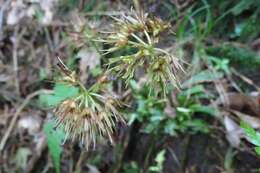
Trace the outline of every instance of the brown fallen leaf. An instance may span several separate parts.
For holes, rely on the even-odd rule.
[[[233,120],[227,115],[224,115],[224,125],[226,129],[226,137],[228,141],[232,146],[237,148],[238,147],[239,147],[241,140],[241,139],[244,135],[244,133],[241,127]]]
[[[215,103],[220,106],[222,105],[226,108],[230,108],[230,109],[244,113],[250,115],[258,117],[260,117],[260,96],[251,96],[239,93],[227,93],[226,95],[226,99],[227,97],[229,103],[224,103],[220,100],[222,99],[217,99],[217,101]]]

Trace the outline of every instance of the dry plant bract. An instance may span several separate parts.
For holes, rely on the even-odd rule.
[[[117,122],[124,122],[123,118],[117,109],[117,106],[120,106],[120,103],[106,92],[104,95],[104,88],[102,87],[103,83],[101,82],[97,82],[88,89],[81,83],[75,73],[71,71],[60,61],[58,64],[62,72],[63,76],[59,81],[65,84],[76,86],[80,88],[79,94],[75,97],[67,99],[62,102],[58,105],[54,111],[55,116],[56,120],[56,126],[62,126],[66,134],[66,137],[69,137],[73,140],[78,140],[82,142],[88,148],[92,145],[95,147],[97,139],[104,137],[107,137],[113,143],[112,134]]]

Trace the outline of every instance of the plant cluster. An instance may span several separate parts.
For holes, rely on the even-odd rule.
[[[137,108],[135,112],[131,114],[129,124],[131,124],[135,121],[141,122],[143,125],[142,131],[147,133],[158,134],[164,133],[172,136],[176,135],[180,132],[184,133],[185,132],[193,134],[199,132],[205,133],[209,132],[208,124],[205,121],[198,117],[201,114],[205,114],[213,116],[216,114],[216,110],[210,106],[198,104],[199,99],[206,98],[210,98],[210,96],[204,93],[205,89],[200,84],[191,88],[182,91],[176,95],[176,100],[179,104],[174,106],[169,105],[170,103],[165,100],[161,99],[159,100],[155,98],[147,96],[146,87],[139,91],[135,90],[134,96],[137,101]],[[135,85],[131,81],[132,86]]]
[[[160,93],[166,94],[168,83],[171,83],[173,86],[178,87],[178,81],[176,75],[178,70],[183,69],[179,63],[178,59],[163,49],[156,47],[160,39],[160,34],[170,29],[170,25],[157,18],[150,18],[147,14],[132,12],[128,15],[123,15],[122,18],[114,18],[113,31],[108,33],[105,38],[95,40],[107,44],[111,47],[105,50],[105,55],[111,55],[119,50],[121,56],[109,58],[108,74],[116,72],[118,77],[121,77],[128,84],[130,80],[135,78],[135,74],[137,70],[143,70],[146,79],[146,83],[156,96]],[[63,76],[56,81],[68,85],[79,87],[79,93],[73,97],[64,99],[57,107],[54,111],[57,126],[63,126],[65,133],[73,139],[78,139],[88,146],[96,143],[96,138],[106,136],[112,143],[112,133],[115,126],[115,122],[124,120],[117,109],[120,102],[109,95],[105,84],[104,79],[100,79],[88,89],[81,83],[75,72],[70,71],[61,61],[58,64]],[[122,53],[122,51],[129,47],[133,49],[133,53]]]
[[[171,25],[162,21],[161,19],[155,17],[151,18],[146,14],[133,12],[128,15],[124,15],[120,18],[112,18],[116,21],[113,25],[111,31],[105,33],[105,38],[99,39],[97,40],[110,47],[103,52],[110,55],[119,51],[120,55],[115,57],[109,58],[109,71],[116,72],[116,75],[126,80],[126,84],[128,84],[130,80],[135,78],[138,70],[142,71],[146,80],[145,84],[159,93],[162,91],[166,96],[166,89],[169,83],[178,88],[178,80],[176,75],[179,70],[183,70],[177,58],[165,50],[156,46],[160,43],[161,35],[164,32],[170,32]],[[133,51],[122,52],[128,48]]]

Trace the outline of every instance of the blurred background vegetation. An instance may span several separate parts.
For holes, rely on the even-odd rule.
[[[0,173],[30,172],[35,173],[150,173],[218,173],[248,173],[259,172],[260,164],[260,125],[260,96],[259,92],[260,74],[260,0],[254,0],[145,0],[122,1],[118,0],[0,0]],[[173,34],[168,35],[163,33],[160,37],[158,47],[168,51],[180,60],[185,72],[178,72],[179,89],[166,85],[167,95],[160,98],[151,96],[150,86],[143,85],[142,71],[137,71],[134,78],[125,83],[124,79],[111,75],[107,87],[124,105],[118,110],[125,116],[126,124],[118,123],[112,138],[115,143],[111,144],[105,138],[98,141],[95,148],[86,149],[79,141],[67,140],[63,130],[55,127],[53,109],[63,100],[77,95],[79,88],[58,84],[57,79],[61,76],[56,65],[58,55],[68,68],[76,72],[84,85],[88,87],[95,83],[99,77],[106,73],[110,58],[136,52],[131,47],[109,54],[103,54],[102,50],[111,48],[96,39],[118,18],[131,12],[131,9],[139,12],[143,12],[170,23]]]

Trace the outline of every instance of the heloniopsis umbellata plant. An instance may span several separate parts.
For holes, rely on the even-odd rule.
[[[149,17],[147,14],[131,11],[131,14],[123,15],[119,18],[112,17],[115,21],[110,31],[103,33],[105,33],[103,38],[97,40],[109,46],[109,48],[104,50],[104,54],[110,55],[116,52],[120,52],[120,55],[109,59],[108,67],[110,72],[116,72],[115,74],[119,77],[125,79],[127,85],[131,79],[134,79],[137,70],[143,70],[144,76],[146,78],[145,83],[150,89],[154,89],[155,93],[162,93],[166,97],[166,89],[169,83],[170,84],[178,88],[177,72],[181,70],[183,71],[178,59],[173,55],[161,48],[157,47],[161,40],[161,33],[166,32],[171,33],[171,25],[155,17]],[[133,52],[122,53],[126,48],[132,48]]]
[[[124,122],[122,115],[118,112],[117,107],[121,105],[118,100],[114,99],[106,90],[106,87],[102,87],[106,82],[106,76],[103,76],[98,79],[97,82],[87,89],[81,82],[77,76],[75,72],[70,71],[60,60],[58,66],[62,74],[62,76],[57,82],[78,87],[79,89],[79,94],[75,97],[64,100],[54,109],[56,127],[62,126],[67,136],[68,136],[73,140],[78,140],[82,142],[87,148],[91,145],[95,146],[97,139],[101,137],[107,137],[112,143],[113,141],[112,136],[116,123],[120,121]]]

